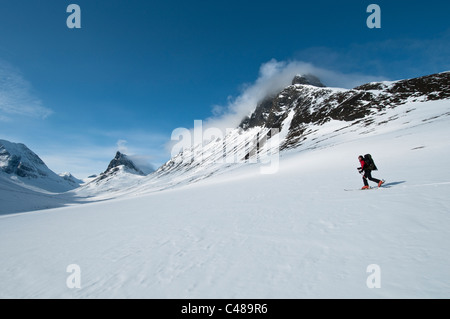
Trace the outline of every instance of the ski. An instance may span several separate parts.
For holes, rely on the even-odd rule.
[[[381,187],[375,186],[376,187],[371,187],[367,189],[360,189],[362,188],[354,189],[344,189],[344,191],[357,191],[374,190],[386,188],[390,188],[392,186],[384,186],[382,185]]]
[[[378,189],[378,187],[371,187],[367,189],[360,189],[362,188],[356,189],[344,189],[344,191],[360,191],[369,190]]]

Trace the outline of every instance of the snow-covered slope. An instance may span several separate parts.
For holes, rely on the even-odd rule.
[[[247,165],[193,184],[160,192],[126,196],[121,199],[0,218],[0,275],[2,286],[0,297],[101,298],[336,298],[450,298],[450,257],[448,253],[450,220],[450,172],[446,168],[450,147],[448,136],[449,116],[377,133],[373,132],[330,144],[326,147],[283,153],[277,174],[260,175],[260,164]],[[358,154],[372,152],[380,170],[373,175],[387,180],[386,188],[378,190],[346,192],[344,188],[359,189],[363,183],[356,170]],[[379,265],[381,272],[381,288],[369,289],[366,284],[368,265]],[[65,270],[72,263],[81,268],[81,289],[69,289],[65,282],[71,274]],[[431,115],[450,107],[447,102],[427,106],[425,113]]]
[[[309,149],[322,148],[359,138],[368,135],[406,129],[442,117],[448,117],[450,113],[447,104],[450,97],[450,71],[418,78],[391,82],[369,83],[351,90],[345,89],[324,87],[320,80],[312,76],[295,76],[291,85],[274,96],[270,96],[258,104],[253,112],[237,128],[221,132],[202,131],[203,141],[186,148],[163,165],[155,172],[144,178],[119,174],[119,178],[109,179],[107,183],[98,187],[89,186],[80,188],[77,193],[84,196],[91,194],[100,195],[104,198],[162,190],[188,184],[252,163],[263,163],[262,170],[268,173],[276,171],[278,154],[294,149],[299,152]]]
[[[450,151],[450,100],[445,96],[435,99],[428,96],[440,96],[445,90],[440,79],[441,89],[426,95],[404,95],[398,104],[395,96],[380,109],[351,100],[369,111],[363,118],[335,118],[328,112],[329,120],[304,123],[304,139],[291,134],[296,113],[302,110],[298,103],[285,108],[287,115],[281,122],[278,144],[287,146],[279,155],[278,167],[269,174],[261,174],[268,162],[244,160],[233,163],[223,162],[223,142],[214,140],[201,146],[202,161],[193,160],[187,149],[153,174],[145,177],[136,175],[134,183],[111,179],[108,186],[91,199],[99,202],[0,217],[0,279],[2,286],[0,297],[7,298],[268,298],[450,298],[450,256],[447,252],[450,242],[450,172],[447,168]],[[359,165],[357,155],[371,153],[379,169],[373,176],[387,180],[384,188],[360,192],[362,180],[356,169]],[[229,133],[236,141],[233,155],[249,148],[246,139],[269,127],[248,125]],[[74,263],[81,268],[81,289],[71,289],[65,284],[70,275],[65,269]],[[377,98],[387,88],[406,91],[410,89],[399,82],[366,85]],[[368,265],[379,265],[381,288],[367,287]],[[289,90],[310,90],[311,86],[294,84]],[[273,114],[281,117],[285,115],[274,109]],[[338,94],[344,90],[326,89]],[[318,103],[313,110],[323,110]]]
[[[134,162],[129,156],[118,151],[117,151],[115,157],[110,162],[106,170],[98,176],[89,181],[84,185],[80,189],[76,190],[77,196],[87,197],[94,195],[104,194],[108,198],[115,196],[115,193],[120,192],[127,188],[132,187],[141,181],[146,175]]]
[[[31,186],[25,183],[18,182],[6,175],[0,174],[0,216],[6,214],[11,214],[39,210],[60,207],[78,203],[88,202],[88,198],[81,198],[72,192],[55,193],[44,190],[40,188]]]
[[[19,143],[14,143],[4,140],[0,140],[0,215],[33,210],[57,207],[73,202],[75,194],[61,194],[76,188],[83,182],[74,177],[69,173],[58,175],[48,168],[44,162],[33,152],[26,145]]]
[[[82,184],[85,183],[83,180],[79,179],[74,176],[69,172],[63,172],[65,173],[60,173],[59,176],[61,177],[76,187],[77,187]]]

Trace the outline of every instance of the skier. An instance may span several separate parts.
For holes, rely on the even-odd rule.
[[[367,180],[373,181],[373,182],[377,183],[379,188],[383,183],[384,185],[384,180],[380,180],[372,177],[371,172],[373,170],[377,170],[376,166],[374,165],[373,160],[371,163],[361,155],[358,158],[361,165],[362,166],[358,168],[358,170],[360,174],[364,171],[363,177],[363,181],[364,185],[361,190],[369,189],[370,188]]]

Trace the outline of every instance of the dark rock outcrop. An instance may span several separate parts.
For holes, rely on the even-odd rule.
[[[291,112],[293,112],[288,135],[282,149],[294,147],[304,138],[303,134],[309,124],[321,125],[331,120],[336,120],[349,122],[365,118],[380,112],[388,108],[394,108],[408,102],[419,101],[440,100],[450,98],[450,71],[412,79],[393,82],[370,83],[348,90],[343,89],[339,90],[326,88],[321,83],[319,79],[313,76],[296,76],[293,80],[292,85],[286,88],[276,95],[268,97],[258,104],[254,112],[240,123],[240,128],[246,130],[254,127],[277,128],[281,130],[283,123]]]
[[[137,174],[141,175],[145,175],[133,162],[133,161],[129,159],[126,155],[121,153],[122,152],[117,151],[115,156],[114,158],[109,164],[104,174],[114,170],[117,167],[122,165],[128,170]]]

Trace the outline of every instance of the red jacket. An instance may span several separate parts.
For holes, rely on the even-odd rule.
[[[362,158],[362,160],[360,160],[361,168],[363,171],[365,169],[364,165],[365,167],[365,162]]]

